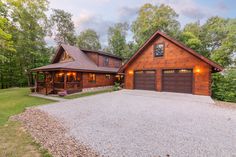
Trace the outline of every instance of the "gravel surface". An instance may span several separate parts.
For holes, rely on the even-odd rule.
[[[126,156],[131,157],[142,157],[159,156],[163,157],[168,155],[175,157],[191,156],[192,157],[227,157],[236,156],[236,110],[232,109],[224,108],[214,105],[210,97],[171,93],[133,90],[121,90],[121,91],[96,95],[53,104],[37,107],[40,109],[47,112],[51,115],[57,117],[68,129],[68,133],[74,137],[79,141],[81,141],[102,155],[114,157]]]
[[[98,157],[98,153],[97,153],[84,144],[80,142],[75,140],[75,139],[66,133],[68,132],[66,129],[61,123],[44,112],[40,110],[32,108],[33,109],[28,109],[24,112],[19,115],[18,115],[11,117],[11,120],[14,120],[21,121],[27,130],[35,140],[38,144],[39,143],[45,148],[55,157]]]

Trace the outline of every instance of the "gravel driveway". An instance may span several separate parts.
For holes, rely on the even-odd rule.
[[[121,90],[121,91],[96,95],[53,104],[37,107],[40,109],[59,119],[65,126],[69,128],[69,134],[73,136],[78,140],[89,146],[96,151],[106,156],[117,157],[123,156],[134,157],[142,157],[159,156],[164,157],[168,154],[172,157],[181,157],[185,156],[198,157],[236,157],[236,110],[232,109],[224,108],[214,105],[210,97],[205,96],[147,91],[131,90]]]

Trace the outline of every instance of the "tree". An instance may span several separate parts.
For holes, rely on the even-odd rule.
[[[8,62],[4,64],[5,66],[4,70],[2,71],[4,76],[3,81],[9,86],[23,86],[31,84],[32,76],[29,70],[38,66],[38,65],[42,65],[48,62],[49,58],[48,51],[44,38],[46,35],[46,25],[47,17],[45,13],[48,8],[48,2],[45,0],[7,0],[9,13],[7,17],[11,19],[11,26],[8,30],[12,34],[14,45],[16,52],[15,54],[8,54],[7,59],[8,57]]]
[[[188,32],[192,33],[195,37],[200,38],[202,30],[201,25],[200,27],[200,22],[192,22],[194,23],[189,23],[184,26],[183,32]]]
[[[219,73],[213,74],[213,76],[212,93],[213,97],[219,100],[225,101],[236,102],[236,78],[236,69],[226,69],[225,72],[225,74],[221,74]]]
[[[72,45],[75,45],[76,41],[75,32],[75,28],[74,24],[72,20],[72,14],[69,13],[64,11],[64,10],[57,9],[53,9],[53,12],[50,18],[50,24],[52,28],[51,36],[52,35],[56,36],[54,40],[59,44],[64,43]]]
[[[203,50],[207,52],[208,54],[207,56],[218,63],[226,67],[234,63],[235,63],[235,59],[233,56],[236,51],[236,19],[226,19],[222,18],[215,16],[217,17],[212,17],[208,19],[206,23],[202,26],[202,33],[201,38],[203,45]]]
[[[94,50],[99,50],[101,49],[101,45],[99,39],[99,37],[95,31],[91,29],[88,29],[80,33],[78,37],[77,38],[77,44],[76,44],[79,48],[83,49]]]
[[[202,44],[200,39],[191,32],[185,31],[181,33],[180,37],[180,41],[182,41],[186,45],[197,52],[203,55],[201,50]]]
[[[179,31],[180,25],[178,21],[176,20],[178,16],[178,14],[170,7],[166,5],[162,4],[159,6],[154,5],[147,3],[149,4],[144,4],[139,10],[138,16],[136,20],[132,23],[132,29],[131,29],[134,35],[134,39],[137,44],[140,45],[146,41],[154,32],[158,30],[164,32],[173,37],[177,37]]]
[[[12,34],[11,35],[9,31],[10,25],[9,19],[5,16],[7,16],[7,10],[6,5],[2,2],[0,2],[0,46],[1,50],[0,55],[0,63],[3,63],[7,61],[8,59],[6,55],[7,51],[15,51],[13,47]]]
[[[120,57],[125,58],[128,56],[128,48],[126,42],[126,38],[127,32],[129,27],[127,23],[118,23],[108,29],[108,44],[110,51],[114,54],[115,54]]]

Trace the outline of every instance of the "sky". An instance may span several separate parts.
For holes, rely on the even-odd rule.
[[[107,32],[108,28],[116,23],[121,22],[127,22],[131,24],[133,20],[137,17],[138,11],[141,6],[146,3],[150,3],[154,5],[166,4],[172,7],[179,15],[178,19],[181,24],[182,29],[185,24],[199,20],[202,25],[206,20],[208,18],[212,16],[219,16],[227,18],[236,18],[236,10],[235,8],[236,4],[236,0],[49,0],[50,4],[50,8],[58,9],[62,9],[69,12],[73,15],[72,19],[75,25],[77,35],[82,31],[88,29],[94,29],[98,33],[103,47],[107,45]],[[47,36],[46,40],[49,45],[54,45],[52,38],[48,37]],[[128,33],[128,40],[132,40],[132,33]]]

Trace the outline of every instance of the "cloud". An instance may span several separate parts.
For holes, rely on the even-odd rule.
[[[216,4],[218,5],[216,5],[219,10],[227,11],[229,8],[223,1],[221,1]]]
[[[193,7],[191,8],[185,8],[181,10],[181,14],[187,17],[194,19],[198,19],[198,20],[211,16],[211,12],[210,14],[208,11],[200,9],[202,8],[197,7]]]
[[[131,7],[123,6],[125,7],[120,7],[118,10],[118,16],[119,20],[124,21],[128,21],[132,20],[136,15],[137,17],[138,11],[140,7]]]
[[[104,19],[103,17],[97,14],[95,14],[91,12],[84,10],[79,14],[79,16],[74,18],[75,25],[76,27],[76,31],[79,32],[83,31],[87,29],[91,29],[95,30],[98,34],[103,45],[106,45],[107,43],[107,32],[109,27],[114,24],[114,22],[109,20]]]
[[[199,20],[205,18],[206,18],[212,15],[211,10],[212,9],[207,8],[204,6],[198,4],[193,0],[183,0],[179,1],[175,0],[167,0],[169,1],[163,0],[159,0],[159,4],[163,3],[172,7],[180,16],[184,16],[190,18],[190,19]]]
[[[92,2],[100,3],[104,3],[102,4],[107,3],[112,1],[110,0],[92,0]]]

